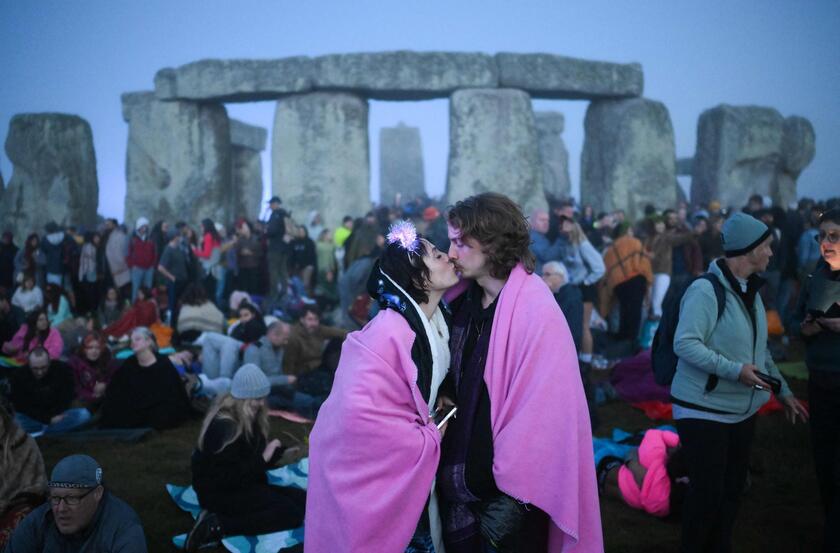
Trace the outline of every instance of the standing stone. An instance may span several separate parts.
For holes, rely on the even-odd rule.
[[[810,164],[815,155],[815,132],[811,123],[805,117],[791,116],[785,119],[782,146],[782,163],[776,189],[776,198],[780,205],[788,206],[796,202],[797,198],[796,182],[803,169]]]
[[[530,97],[522,91],[506,89],[476,89],[456,91],[450,99],[450,150],[448,167],[447,202],[451,204],[475,194],[492,191],[507,195],[521,206],[527,216],[536,208],[545,209],[547,205],[543,191],[542,172],[537,133]]]
[[[542,163],[543,183],[545,194],[548,199],[558,199],[571,197],[571,182],[569,174],[569,154],[562,137],[564,129],[564,117],[562,113],[556,112],[535,112],[535,118],[539,141],[539,147]]]
[[[265,149],[267,134],[266,129],[230,119],[231,161],[231,214],[233,218],[243,217],[249,220],[254,220],[259,217],[263,190],[261,152]]]
[[[756,106],[731,106],[723,104],[702,113],[698,121],[697,142],[691,193],[692,202],[703,205],[716,198],[725,206],[739,208],[745,204],[751,194],[770,196],[774,204],[787,205],[796,198],[796,179],[813,158],[815,139],[813,128],[806,119],[799,117],[784,118],[776,109]]]
[[[71,224],[91,228],[95,225],[99,193],[92,133],[89,123],[78,116],[53,113],[15,115],[11,121],[4,148],[13,166],[13,172],[0,204],[0,219],[4,228],[9,227],[21,238],[34,231],[41,233],[45,224],[52,221],[62,224]]]
[[[407,126],[401,122],[395,127],[385,127],[380,130],[380,205],[392,205],[397,193],[401,194],[404,201],[425,194],[424,182],[425,184],[422,146],[419,128]]]
[[[623,209],[631,220],[642,218],[645,204],[652,204],[660,209],[674,207],[676,201],[675,146],[673,128],[667,108],[660,102],[642,98],[624,100],[608,100],[593,102],[588,108],[585,119],[585,140],[582,154],[581,183],[582,204],[592,204],[596,212]]]
[[[182,220],[194,224],[207,217],[219,222],[225,222],[229,219],[231,179],[229,122],[225,108],[219,105],[180,101],[163,102],[156,99],[152,92],[122,94],[123,118],[129,125],[126,171],[125,221],[131,224],[142,215],[154,222],[164,220],[172,222]]]
[[[344,215],[360,216],[370,209],[368,121],[368,103],[359,97],[344,93],[328,93],[319,92],[290,97],[278,102],[274,123],[272,153],[272,193],[280,195],[285,207],[299,223],[303,223],[309,210],[319,210],[327,227],[336,228]]]

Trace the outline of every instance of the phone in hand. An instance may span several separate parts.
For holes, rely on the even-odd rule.
[[[762,372],[756,371],[755,375],[761,380],[772,390],[774,394],[778,395],[781,390],[781,380]]]
[[[451,418],[454,417],[457,410],[457,406],[453,405],[446,405],[438,409],[433,415],[435,424],[438,429],[441,429],[446,422]]]

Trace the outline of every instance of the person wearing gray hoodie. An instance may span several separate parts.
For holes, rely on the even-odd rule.
[[[712,261],[708,271],[719,280],[725,291],[725,305],[722,315],[718,318],[716,293],[710,280],[698,278],[688,287],[681,301],[679,321],[675,332],[674,351],[679,358],[671,389],[673,412],[689,471],[689,485],[682,518],[682,552],[729,551],[734,524],[749,465],[757,410],[770,399],[771,387],[783,405],[790,421],[807,420],[808,412],[794,396],[773,361],[767,347],[767,326],[765,309],[758,291],[765,281],[757,274],[764,271],[772,255],[770,230],[765,224],[744,213],[735,213],[724,224],[722,235],[725,257]]]

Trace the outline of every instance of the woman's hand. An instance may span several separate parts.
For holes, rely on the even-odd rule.
[[[808,411],[803,404],[792,395],[789,395],[784,397],[779,398],[785,409],[785,413],[786,417],[792,424],[796,423],[797,418],[801,418],[802,422],[807,422],[809,415]]]
[[[807,315],[806,317],[800,325],[800,333],[804,336],[812,336],[822,331],[822,327],[810,316],[812,315]]]
[[[274,455],[274,454],[277,449],[282,447],[282,442],[278,439],[272,439],[267,445],[264,451],[262,456],[265,462],[268,463]]]
[[[103,382],[96,382],[95,386],[94,384],[93,394],[95,398],[99,398],[103,396],[105,392],[107,384]]]
[[[821,327],[831,331],[835,333],[840,333],[840,317],[834,317],[830,318],[826,317],[818,317],[815,322]]]

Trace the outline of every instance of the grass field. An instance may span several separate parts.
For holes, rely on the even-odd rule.
[[[785,553],[817,551],[821,529],[821,515],[811,457],[808,427],[801,424],[792,427],[779,412],[759,418],[753,450],[753,464],[757,471],[743,501],[735,533],[735,552]],[[154,434],[137,444],[98,442],[88,444],[52,439],[38,440],[49,472],[60,457],[73,453],[88,453],[102,464],[109,488],[135,508],[143,521],[150,551],[175,551],[170,539],[175,535],[188,531],[192,520],[171,501],[164,487],[166,483],[186,484],[190,482],[189,460],[201,422],[197,419],[178,429]],[[631,509],[618,500],[602,499],[601,504],[606,551],[612,553],[639,553],[672,552],[678,549],[680,526],[677,520],[659,520]],[[597,435],[605,435],[616,426],[632,431],[641,430],[656,425],[641,413],[620,402],[614,402],[600,408],[602,424]],[[273,419],[272,428],[273,434],[291,445],[292,437],[303,441],[310,427]],[[801,381],[790,381],[798,397],[805,398],[805,384]]]

